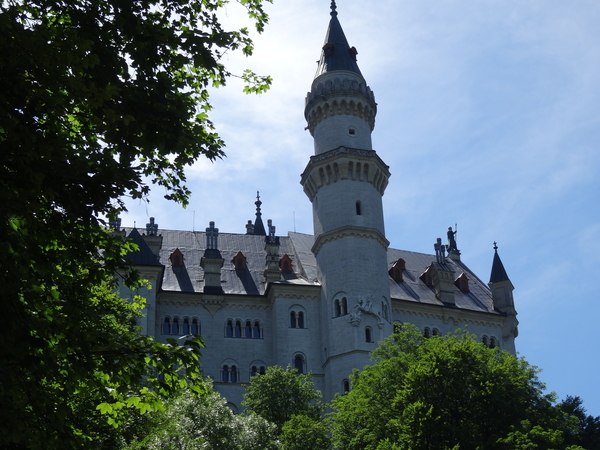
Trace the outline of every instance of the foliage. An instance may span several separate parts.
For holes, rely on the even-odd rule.
[[[95,407],[115,426],[126,421],[127,411],[134,409],[144,412],[160,407],[159,397],[184,383],[176,372],[180,369],[189,377],[198,376],[199,339],[192,339],[183,348],[173,341],[164,346],[128,328],[144,304],[138,299],[129,305],[112,294],[112,280],[131,246],[105,232],[101,218],[123,211],[122,195],[140,198],[150,192],[146,179],[165,188],[166,197],[187,204],[189,192],[185,185],[184,168],[203,156],[213,159],[223,156],[223,144],[209,120],[208,87],[225,84],[229,74],[220,59],[226,51],[239,50],[248,56],[253,49],[246,29],[227,31],[219,23],[218,12],[227,2],[218,0],[1,0],[0,7],[0,147],[0,276],[3,313],[0,319],[2,346],[0,350],[0,442],[19,448],[86,448],[97,427],[93,421]],[[260,0],[239,0],[260,32],[267,20]],[[244,72],[248,91],[261,92],[271,81]],[[135,288],[136,276],[123,270],[124,281]],[[164,373],[164,381],[156,380],[156,372]],[[149,387],[139,386],[145,379]]]
[[[331,443],[326,425],[320,418],[316,419],[303,415],[294,415],[282,425],[282,433],[280,437],[282,450],[303,450],[307,449],[316,450],[326,450],[330,448]]]
[[[251,411],[268,421],[274,423],[281,430],[284,424],[295,415],[302,415],[319,422],[323,410],[323,406],[320,400],[323,395],[315,389],[311,374],[298,374],[296,370],[288,366],[285,370],[278,366],[272,366],[267,369],[266,374],[253,376],[246,390],[242,404]]]
[[[209,448],[215,450],[253,450],[257,449],[272,450],[279,448],[278,442],[275,437],[276,433],[276,426],[253,413],[236,415],[226,406],[226,401],[209,386],[209,394],[204,396],[196,396],[187,391],[183,391],[178,397],[171,398],[165,402],[165,411],[151,414],[153,426],[148,430],[148,435],[124,447],[129,450],[141,449],[148,450],[189,450]]]
[[[537,378],[537,370],[525,361],[498,349],[490,349],[477,342],[467,333],[424,339],[413,325],[405,325],[402,329],[386,340],[374,353],[375,364],[352,376],[352,392],[334,399],[333,406],[336,410],[331,417],[333,442],[336,448],[351,449],[448,449],[457,447],[461,449],[505,449],[508,441],[496,442],[500,439],[512,439],[517,442],[535,439],[562,445],[544,448],[564,448],[564,436],[573,432],[573,423],[553,405],[554,396],[543,394],[544,385]],[[521,424],[530,424],[524,430]]]
[[[575,418],[577,425],[576,432],[566,438],[567,442],[573,445],[579,445],[590,450],[600,448],[600,416],[593,417],[593,416],[586,414],[586,410],[583,406],[583,402],[581,398],[577,396],[568,396],[557,406],[566,414]]]

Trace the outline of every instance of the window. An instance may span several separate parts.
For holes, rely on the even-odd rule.
[[[342,383],[342,391],[344,394],[350,392],[350,383],[348,379],[344,379]]]
[[[232,320],[228,320],[227,323],[225,332],[225,336],[230,338],[233,337],[233,324]]]
[[[304,312],[302,311],[291,311],[290,314],[290,327],[293,328],[305,328],[304,321]]]
[[[199,335],[200,333],[198,319],[194,318],[193,320],[192,318],[191,333],[193,335]]]
[[[225,364],[222,368],[221,375],[221,381],[226,383],[227,382],[229,381],[229,367],[226,365]]]
[[[482,339],[481,342],[487,347],[489,347],[489,341],[488,337],[484,335],[483,337],[482,335]]]
[[[243,271],[247,270],[247,258],[245,257],[241,251],[240,251],[233,257],[232,262],[236,271]]]
[[[230,379],[232,383],[236,383],[238,382],[237,371],[237,367],[234,365],[232,365],[230,371]]]
[[[438,329],[437,328],[433,328],[432,333],[433,336],[439,336],[440,334]]]
[[[173,320],[172,327],[172,334],[177,335],[179,335],[179,320],[178,318],[174,318]]]
[[[248,320],[245,325],[245,337],[248,338],[252,338],[252,325],[250,321]]]
[[[386,303],[384,302],[382,302],[382,315],[385,320],[389,320],[388,315],[388,307]]]
[[[296,320],[296,313],[293,311],[291,311],[290,314],[290,327],[292,328],[296,328],[297,323]]]
[[[259,370],[259,374],[262,375],[266,374],[265,373],[265,367],[263,366],[261,366]]]
[[[167,316],[164,320],[163,325],[163,334],[167,335],[170,334],[170,321],[168,317]]]
[[[284,255],[279,261],[279,266],[282,272],[285,273],[292,273],[293,271],[291,258],[286,254],[284,254]]]
[[[431,336],[431,332],[430,328],[426,327],[425,327],[423,335],[426,338],[430,338]]]
[[[177,248],[169,257],[172,267],[183,267],[184,265],[184,258],[182,252]]]
[[[342,315],[347,315],[348,313],[347,301],[346,297],[344,297],[342,298],[341,307],[341,311]]]
[[[189,335],[190,333],[189,320],[188,318],[184,318],[182,328],[182,334],[185,335]]]
[[[298,354],[294,358],[294,367],[300,374],[304,373],[304,360],[303,356]]]
[[[260,323],[257,321],[255,321],[254,326],[253,333],[253,337],[256,339],[261,338],[261,334]]]
[[[242,329],[240,320],[237,320],[235,326],[235,328],[234,333],[236,338],[240,338],[241,336],[241,329]]]
[[[257,375],[258,371],[257,367],[256,366],[252,366],[250,376],[252,377],[256,375]]]
[[[394,281],[399,282],[403,282],[403,273],[405,269],[405,261],[401,258],[394,263],[388,272]]]
[[[366,327],[365,330],[365,341],[371,343],[369,342],[373,342],[372,335],[372,331],[370,327]]]
[[[495,348],[498,347],[498,342],[496,338],[495,337],[491,337],[490,339],[490,343],[489,347],[491,348]]]
[[[298,311],[298,318],[297,322],[298,328],[305,328],[304,325],[304,314],[301,310],[299,313]]]
[[[362,215],[361,207],[361,203],[362,202],[358,201],[356,203],[356,215]]]
[[[339,300],[335,300],[335,312],[334,317],[338,317],[342,315],[341,312],[341,307],[340,302]]]

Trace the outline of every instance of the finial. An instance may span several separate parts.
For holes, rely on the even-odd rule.
[[[498,242],[494,241],[494,247],[493,247],[496,252],[497,252],[498,246],[497,247],[497,243]]]
[[[330,14],[333,18],[333,16],[337,16],[336,5],[335,0],[332,0],[331,3],[331,12]]]

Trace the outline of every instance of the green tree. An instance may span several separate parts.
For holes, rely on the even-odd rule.
[[[323,406],[320,400],[323,395],[315,389],[311,374],[298,374],[296,370],[288,366],[285,370],[278,366],[272,366],[267,369],[266,374],[254,376],[246,387],[246,391],[242,405],[266,420],[275,424],[281,430],[284,424],[295,415],[301,415],[319,422],[323,410]]]
[[[478,449],[503,449],[507,447],[497,441],[509,437],[509,433],[530,433],[534,429],[537,438],[542,438],[559,445],[553,448],[565,448],[563,436],[573,431],[573,422],[554,406],[554,396],[543,394],[544,386],[537,378],[537,370],[525,361],[498,349],[490,349],[477,342],[467,333],[424,339],[414,325],[406,325],[387,340],[373,353],[375,364],[353,375],[351,392],[334,400],[331,421],[334,447],[344,449]],[[524,420],[532,426],[528,431],[519,428]]]
[[[277,450],[280,444],[276,438],[276,426],[253,413],[236,415],[226,405],[226,401],[209,386],[209,395],[197,396],[185,390],[179,395],[165,400],[165,411],[152,413],[151,425],[147,430],[147,435],[137,439],[123,448],[129,450],[197,450],[209,448],[213,450]]]
[[[173,341],[163,346],[129,328],[142,306],[142,299],[129,304],[113,295],[113,280],[131,246],[105,232],[103,219],[123,211],[122,195],[140,198],[148,194],[150,182],[165,188],[167,197],[186,205],[190,191],[185,187],[184,168],[203,156],[213,159],[223,156],[223,144],[209,120],[208,87],[225,84],[229,74],[221,62],[223,53],[236,49],[249,56],[253,48],[246,29],[225,31],[217,17],[226,0],[1,0],[0,5],[0,198],[0,276],[2,313],[0,317],[0,448],[84,448],[93,445],[95,407],[114,425],[125,422],[128,410],[146,411],[159,406],[159,398],[184,383],[178,376],[197,377],[200,341],[192,338],[184,347]],[[260,0],[239,0],[260,32],[267,20]],[[262,92],[270,81],[244,72],[248,91]],[[135,273],[120,270],[127,284],[135,287]]]
[[[307,449],[316,450],[326,450],[330,448],[331,442],[328,433],[327,426],[321,418],[316,419],[303,415],[293,415],[290,419],[285,422],[282,427],[282,433],[280,437],[282,450],[303,450]]]
[[[568,396],[557,405],[565,414],[575,418],[577,425],[576,433],[568,437],[570,444],[577,445],[590,449],[596,449],[600,448],[600,416],[595,417],[587,414],[586,410],[583,406],[583,400],[577,396]]]

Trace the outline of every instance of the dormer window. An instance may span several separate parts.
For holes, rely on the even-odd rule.
[[[284,255],[279,261],[279,266],[283,274],[284,273],[292,273],[293,271],[291,258],[286,254],[284,254]]]
[[[184,265],[184,257],[181,251],[177,248],[170,256],[169,259],[171,263],[172,267],[183,267]]]
[[[469,286],[468,279],[464,272],[455,280],[454,284],[460,291],[465,292],[469,292]]]
[[[243,271],[247,270],[246,258],[240,250],[234,257],[232,261],[233,264],[236,271]]]
[[[433,269],[434,271],[433,265],[430,265],[427,269],[420,277],[421,281],[422,281],[429,287],[433,287]]]
[[[394,281],[399,282],[403,282],[403,272],[405,269],[405,261],[401,258],[394,263],[388,272]]]

